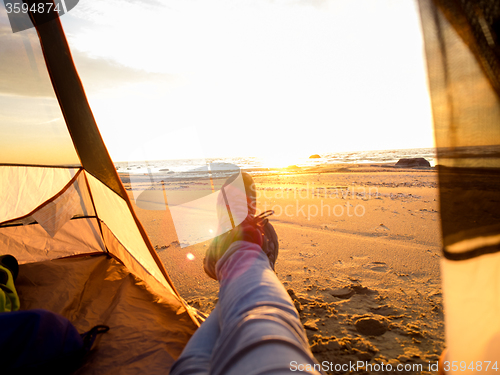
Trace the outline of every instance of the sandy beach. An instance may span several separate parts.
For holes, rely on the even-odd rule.
[[[320,363],[345,364],[361,361],[371,364],[391,364],[393,371],[382,371],[382,367],[348,373],[433,373],[431,365],[435,364],[444,346],[444,329],[439,267],[441,241],[438,196],[437,173],[434,168],[396,169],[393,164],[353,165],[331,165],[312,168],[287,168],[280,172],[254,174],[258,197],[258,211],[273,209],[276,213],[270,219],[279,237],[280,251],[276,267],[277,274],[297,307],[314,355]],[[168,211],[146,210],[136,207],[137,212],[180,294],[193,306],[206,313],[212,310],[217,300],[217,283],[204,274],[202,262],[209,241],[181,249]],[[131,186],[126,174],[121,178],[132,197]],[[333,368],[327,373],[347,373]],[[396,370],[398,363],[406,367],[400,372]],[[175,182],[186,185],[189,181]]]

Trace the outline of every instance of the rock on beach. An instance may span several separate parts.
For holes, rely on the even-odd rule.
[[[404,168],[423,167],[431,167],[430,162],[423,158],[403,158],[398,161],[395,166],[399,168]]]

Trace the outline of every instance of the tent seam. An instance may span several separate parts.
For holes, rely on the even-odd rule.
[[[60,168],[67,169],[71,168],[76,169],[80,169],[84,168],[80,165],[53,165],[33,164],[12,163],[0,163],[0,166],[13,167],[26,167],[47,168]]]
[[[19,226],[32,225],[39,224],[38,222],[34,221],[33,222],[25,224],[21,223],[11,224],[4,224],[2,223],[0,224],[0,228],[4,228],[11,227]],[[95,215],[87,215],[83,216],[76,216],[71,218],[70,220],[85,219],[90,219],[94,218],[97,219],[97,216]]]

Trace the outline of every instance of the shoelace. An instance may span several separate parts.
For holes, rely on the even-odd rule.
[[[256,225],[263,226],[269,221],[268,218],[269,217],[273,215],[275,213],[274,210],[267,210],[254,217],[254,222]]]

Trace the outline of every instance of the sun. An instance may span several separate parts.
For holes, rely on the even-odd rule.
[[[299,156],[289,153],[278,152],[280,153],[269,154],[262,156],[263,162],[263,166],[267,168],[285,168],[290,166],[295,165],[300,163],[302,158]]]

